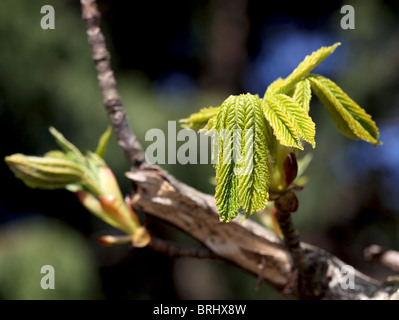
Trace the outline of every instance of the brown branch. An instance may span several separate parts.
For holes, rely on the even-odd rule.
[[[165,254],[172,258],[185,257],[190,257],[202,259],[215,259],[219,257],[211,252],[208,248],[204,247],[182,246],[175,243],[158,238],[154,236],[151,236],[151,241],[148,246],[154,250]]]
[[[377,245],[371,245],[364,250],[364,255],[366,260],[380,264],[394,271],[399,272],[399,252],[381,247]]]
[[[104,36],[101,31],[100,24],[100,14],[95,0],[81,0],[82,14],[82,18],[86,25],[88,38],[92,53],[92,57],[97,71],[99,83],[103,97],[103,101],[114,130],[117,136],[118,142],[130,164],[132,170],[142,165],[145,161],[144,153],[142,148],[136,137],[132,132],[128,123],[126,114],[123,108],[120,96],[117,89],[114,74],[111,67],[111,62],[110,55],[107,49]]]
[[[276,198],[275,205],[277,210],[276,217],[279,223],[280,228],[284,236],[284,240],[287,247],[293,259],[294,264],[298,269],[302,269],[304,265],[304,258],[302,249],[300,247],[299,232],[295,228],[292,222],[291,216],[291,212],[296,212],[298,205],[298,201],[295,195],[291,190],[285,194],[277,199]],[[294,202],[294,205],[290,204]]]
[[[275,200],[275,206],[277,211],[276,216],[281,230],[284,236],[284,241],[291,255],[297,276],[294,288],[296,288],[297,294],[301,299],[322,299],[328,287],[328,280],[326,274],[328,267],[324,260],[325,259],[314,259],[313,255],[301,247],[299,233],[295,228],[290,215],[298,210],[298,200],[293,191],[287,191],[287,192]],[[319,279],[319,281],[315,283],[314,279]]]
[[[216,207],[214,197],[200,192],[178,181],[173,177],[158,167],[150,167],[125,174],[135,183],[137,188],[133,198],[134,206],[153,216],[163,220],[180,229],[199,241],[220,258],[264,280],[281,292],[290,297],[299,297],[292,280],[295,279],[294,266],[289,252],[279,238],[269,231],[251,220],[239,221],[240,217],[228,223],[220,223]],[[301,243],[306,258],[307,264],[321,266],[312,274],[312,278],[307,281],[313,285],[311,295],[331,299],[388,299],[394,295],[396,288],[383,286],[381,283],[355,270],[354,275],[355,289],[346,289],[340,284],[346,281],[346,274],[341,271],[345,263],[332,255],[320,249],[305,243]]]

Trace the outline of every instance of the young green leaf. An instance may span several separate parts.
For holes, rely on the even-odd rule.
[[[247,94],[238,96],[231,96],[225,100],[217,117],[215,128],[217,136],[213,139],[218,145],[218,161],[216,165],[216,203],[222,220],[226,222],[236,217],[241,206],[247,219],[253,212],[263,209],[266,205],[269,197],[268,192],[269,179],[267,145],[266,137],[267,131],[267,124],[263,114],[262,106],[263,102],[258,96]]]
[[[282,94],[276,94],[271,98],[283,109],[284,107],[291,118],[294,124],[299,137],[305,141],[310,143],[314,149],[315,145],[315,125],[311,118],[306,111],[299,106],[294,99],[286,95]]]
[[[78,148],[77,148],[63,136],[63,134],[58,131],[53,127],[50,127],[49,130],[50,132],[54,137],[57,143],[66,154],[72,158],[72,159],[81,163],[84,163],[85,161],[84,157]]]
[[[311,95],[311,87],[310,83],[308,79],[305,79],[297,83],[293,96],[293,98],[302,109],[305,110],[306,114],[309,114]]]
[[[17,178],[21,179],[26,185],[32,188],[51,189],[57,189],[64,188],[70,184],[77,184],[82,183],[84,176],[84,172],[75,162],[66,159],[45,157],[26,156],[22,154],[15,154],[6,157],[5,160],[9,167]]]
[[[227,222],[236,217],[238,212],[239,206],[237,184],[237,177],[234,172],[235,163],[234,162],[234,130],[241,129],[238,123],[243,121],[242,114],[238,112],[238,105],[237,97],[233,96],[229,96],[223,103],[217,116],[215,128],[216,128],[215,135],[213,140],[214,146],[218,146],[218,160],[216,166],[216,179],[217,183],[215,193],[216,203],[221,220]],[[237,118],[241,115],[241,119]]]
[[[285,105],[280,103],[276,99],[274,95],[269,95],[264,98],[263,109],[264,114],[271,127],[273,128],[273,132],[276,137],[282,145],[299,148],[299,149],[303,150],[300,139],[298,135],[298,130],[295,124],[294,120],[288,111]]]
[[[318,50],[307,56],[289,76],[275,85],[272,89],[266,92],[273,93],[287,93],[290,89],[294,87],[296,83],[297,83],[303,79],[327,57],[334,52],[334,51],[341,43],[337,43],[333,45],[328,47],[322,47]]]
[[[102,134],[99,140],[98,145],[95,152],[98,155],[102,158],[104,158],[106,151],[107,145],[112,132],[112,127],[110,126],[108,126],[107,130]]]
[[[182,127],[187,129],[191,129],[195,130],[200,128],[207,124],[208,120],[209,120],[217,115],[220,108],[221,107],[210,107],[206,108],[202,108],[199,112],[192,114],[187,118],[186,119],[182,119],[178,122],[182,123]]]
[[[244,125],[241,138],[241,155],[240,164],[244,165],[240,169],[240,174],[238,177],[238,187],[240,203],[246,214],[246,218],[254,212],[258,211],[264,208],[267,204],[269,196],[268,192],[269,182],[268,157],[266,148],[267,144],[266,136],[267,130],[267,124],[264,117],[262,107],[262,102],[259,97],[248,94],[239,98],[242,100],[242,108],[244,116]]]
[[[216,115],[211,118],[210,118],[205,126],[198,131],[200,132],[204,132],[206,136],[208,134],[209,134],[215,129],[217,120],[217,115]]]
[[[341,132],[351,138],[357,139],[359,138],[376,145],[382,143],[378,140],[379,132],[377,127],[369,114],[352,100],[341,88],[332,81],[320,75],[310,75],[309,78],[313,90],[327,110]]]

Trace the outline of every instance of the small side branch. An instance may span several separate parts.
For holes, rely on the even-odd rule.
[[[393,250],[387,249],[377,245],[371,245],[364,250],[364,255],[366,260],[369,261],[377,263],[386,267],[394,271],[399,272],[399,252]]]
[[[297,275],[297,294],[302,299],[320,299],[324,297],[329,285],[329,279],[327,276],[328,266],[326,260],[320,257],[315,258],[315,255],[301,247],[299,233],[294,226],[291,217],[291,213],[297,211],[298,207],[298,201],[295,194],[291,191],[289,191],[274,201],[277,211],[276,216],[283,234],[285,243],[291,255],[293,261],[293,265],[296,269]]]
[[[279,223],[280,228],[284,236],[284,240],[287,247],[293,259],[294,264],[299,270],[303,269],[304,265],[304,256],[303,252],[300,247],[299,232],[295,228],[292,222],[291,216],[291,212],[296,211],[297,207],[297,201],[295,194],[291,191],[276,200],[276,206],[277,212],[276,217]],[[291,205],[294,203],[295,208]]]
[[[103,98],[103,101],[114,130],[117,136],[118,142],[130,164],[132,170],[142,165],[145,161],[144,153],[142,148],[136,137],[132,132],[128,123],[126,114],[123,108],[120,96],[117,89],[114,74],[111,65],[110,55],[107,49],[104,36],[100,27],[100,13],[95,0],[81,0],[82,14],[82,18],[86,25],[88,40],[91,48],[93,61],[94,61]]]
[[[258,277],[290,297],[299,297],[299,293],[292,290],[292,271],[295,267],[286,246],[271,232],[252,221],[248,219],[242,222],[238,222],[241,216],[227,224],[219,222],[219,217],[213,196],[204,194],[180,182],[160,168],[155,167],[151,170],[147,168],[125,174],[136,184],[137,188],[133,198],[133,205],[151,216],[158,218],[180,229],[199,241],[221,259],[234,265]],[[393,297],[394,291],[385,287],[379,282],[355,270],[354,279],[356,284],[355,289],[345,290],[340,284],[347,280],[341,270],[346,264],[330,254],[318,248],[302,242],[300,245],[306,258],[306,267],[314,265],[316,269],[308,268],[310,276],[307,280],[312,287],[307,290],[314,298],[351,300],[366,299],[389,299]]]

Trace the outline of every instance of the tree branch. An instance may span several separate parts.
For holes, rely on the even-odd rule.
[[[277,212],[276,217],[279,223],[280,228],[284,236],[284,241],[288,249],[292,256],[294,265],[299,269],[303,269],[304,265],[304,255],[302,250],[300,246],[299,233],[295,228],[292,222],[291,216],[291,212],[297,211],[298,205],[298,201],[295,195],[292,191],[290,191],[275,200],[275,204]],[[294,203],[294,207],[292,207],[292,203]]]
[[[185,257],[190,257],[202,259],[215,259],[219,257],[211,252],[208,248],[204,247],[183,246],[152,236],[151,235],[151,240],[148,246],[152,249],[156,251],[161,252],[167,255],[172,258]]]
[[[293,265],[296,269],[297,275],[294,287],[299,298],[304,299],[320,299],[324,297],[324,294],[328,286],[329,279],[326,277],[328,266],[324,259],[316,260],[312,254],[304,249],[301,245],[298,230],[295,229],[290,215],[298,210],[298,199],[291,189],[275,200],[276,216],[281,230],[284,237],[284,241],[291,255],[293,261]],[[314,279],[319,279],[319,281],[315,283]]]
[[[180,229],[196,239],[208,248],[220,258],[240,268],[261,278],[281,292],[290,297],[299,297],[292,283],[295,278],[293,262],[285,245],[271,232],[249,219],[239,223],[240,217],[228,223],[220,223],[216,207],[214,197],[200,192],[180,182],[163,170],[157,167],[152,167],[126,173],[127,177],[133,181],[137,187],[132,199],[134,206],[153,216],[163,220]],[[381,283],[355,270],[354,275],[355,289],[345,289],[341,284],[346,282],[346,274],[340,271],[345,263],[323,250],[305,243],[300,244],[306,255],[307,263],[325,265],[324,272],[316,272],[311,280],[314,285],[313,290],[323,290],[317,294],[320,298],[329,299],[390,299],[399,289],[395,286],[385,286]],[[259,275],[262,270],[264,275]]]
[[[92,53],[92,57],[97,71],[99,83],[103,97],[103,101],[114,130],[117,136],[118,142],[122,148],[126,157],[130,164],[132,170],[142,165],[145,161],[144,153],[142,148],[136,137],[132,132],[128,123],[126,114],[123,108],[120,96],[117,89],[114,74],[111,67],[110,55],[107,49],[104,36],[101,31],[100,24],[100,14],[95,0],[81,0],[82,14],[82,18],[86,25],[88,38]]]
[[[131,166],[131,171],[126,174],[135,183],[136,189],[133,199],[133,204],[147,213],[163,220],[184,231],[201,242],[215,255],[266,281],[278,290],[291,297],[296,297],[293,284],[295,278],[293,265],[287,248],[274,234],[249,219],[239,223],[237,219],[227,224],[219,222],[214,197],[200,192],[178,181],[164,171],[156,167],[143,166],[145,159],[143,150],[130,128],[117,88],[110,62],[110,55],[106,47],[105,40],[100,28],[100,14],[95,0],[81,0],[83,19],[86,25],[88,38],[97,72],[104,103],[120,145]],[[332,255],[308,244],[302,243],[300,245],[310,263],[326,265],[326,269],[313,275],[312,281],[314,285],[313,290],[322,290],[316,295],[328,299],[388,299],[398,295],[398,286],[394,284],[384,285],[356,271],[354,272],[355,289],[343,289],[341,284],[346,280],[341,272],[344,263]],[[168,246],[153,241],[151,246],[167,252]],[[325,288],[319,284],[326,284]]]

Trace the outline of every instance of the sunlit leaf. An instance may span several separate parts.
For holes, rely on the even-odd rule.
[[[314,69],[326,58],[333,53],[336,48],[341,44],[337,43],[333,45],[328,47],[322,47],[318,50],[307,56],[289,76],[281,81],[270,90],[266,91],[273,93],[286,93],[297,83],[303,79]]]
[[[376,145],[380,144],[378,139],[379,135],[378,129],[370,115],[355,102],[336,84],[332,81],[320,75],[311,75],[309,78],[313,90],[327,110],[341,132],[347,136],[355,139],[359,138]]]
[[[208,121],[209,120],[217,115],[218,111],[219,111],[220,107],[210,107],[206,108],[203,108],[198,112],[190,115],[188,118],[180,120],[181,125],[183,128],[196,130],[206,125]]]
[[[242,100],[242,108],[244,116],[244,122],[243,133],[241,143],[241,157],[240,161],[242,164],[239,171],[241,173],[238,178],[238,186],[240,203],[247,217],[254,212],[263,209],[267,204],[269,196],[268,192],[269,182],[268,157],[267,153],[266,132],[266,128],[267,124],[264,117],[262,107],[262,102],[259,97],[248,94],[239,98]]]
[[[299,148],[299,149],[303,150],[303,149],[294,120],[290,114],[285,106],[280,104],[278,100],[272,95],[265,97],[263,105],[263,111],[266,118],[270,125],[273,129],[273,133],[282,145]]]
[[[234,169],[235,165],[234,160],[234,130],[240,129],[239,121],[241,122],[244,120],[237,118],[243,114],[238,112],[239,105],[236,96],[229,96],[223,103],[217,117],[215,126],[217,135],[213,140],[218,149],[218,160],[215,166],[216,170],[216,182],[217,180],[215,195],[216,203],[221,220],[227,222],[236,217],[239,209],[237,182],[237,177],[234,173]]]
[[[95,152],[98,155],[102,158],[106,157],[105,156],[107,145],[112,132],[112,127],[110,126],[108,126],[107,130],[102,134],[99,140],[98,145]]]
[[[308,114],[309,112],[311,96],[311,87],[310,83],[308,79],[305,79],[297,83],[294,93],[293,98],[302,109]]]

